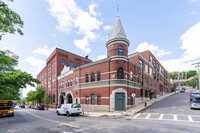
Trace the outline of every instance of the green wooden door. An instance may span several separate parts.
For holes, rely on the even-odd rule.
[[[124,110],[125,110],[125,94],[123,93],[115,93],[115,110],[119,111]]]

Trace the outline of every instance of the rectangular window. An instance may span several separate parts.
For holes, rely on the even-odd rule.
[[[62,65],[65,65],[65,61],[66,60],[62,59]]]
[[[89,104],[89,96],[86,96],[86,104]]]
[[[79,63],[77,63],[77,67],[79,67]]]
[[[73,68],[73,62],[70,61],[70,68]]]
[[[101,105],[101,96],[98,96],[97,99],[97,104],[100,105]]]
[[[152,64],[152,56],[150,56],[150,64]]]
[[[140,96],[143,97],[143,89],[141,89],[140,92]]]
[[[95,94],[91,94],[91,104],[94,105],[95,105]]]
[[[148,90],[145,90],[145,97],[148,97]]]
[[[141,60],[139,60],[139,62],[141,69],[141,75],[143,72],[143,61]]]
[[[149,65],[145,64],[145,72],[148,73],[148,66]]]
[[[152,77],[152,68],[150,68],[150,71],[149,73]]]

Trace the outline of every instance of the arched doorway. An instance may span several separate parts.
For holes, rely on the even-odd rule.
[[[72,103],[73,102],[72,95],[71,94],[67,94],[67,103]]]
[[[63,103],[64,105],[64,99],[63,95],[60,95],[59,98],[59,105],[60,107]]]

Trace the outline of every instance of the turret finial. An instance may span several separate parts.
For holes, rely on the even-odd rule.
[[[117,4],[117,15],[119,18],[119,4]]]

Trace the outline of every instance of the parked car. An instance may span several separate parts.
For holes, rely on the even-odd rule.
[[[192,109],[200,109],[200,96],[196,95],[192,101],[190,107]]]
[[[34,106],[36,105],[31,105],[31,109],[34,109]]]
[[[21,108],[25,108],[25,105],[21,105]]]
[[[39,105],[39,107],[38,105],[36,109],[39,110],[44,110],[44,106],[43,105]]]
[[[31,105],[28,105],[27,108],[31,108]]]
[[[64,114],[68,115],[66,116],[73,115],[80,115],[82,113],[81,106],[80,104],[62,104],[61,106],[57,108],[57,112],[56,110],[57,115]]]
[[[198,93],[197,90],[191,90],[190,92],[190,96],[193,94],[197,94]]]
[[[184,93],[185,91],[185,89],[183,88],[181,88],[180,93]]]
[[[185,86],[184,88],[183,86],[182,89],[186,90]]]
[[[38,105],[36,105],[35,104],[34,109],[37,109],[38,107]]]
[[[192,93],[190,97],[190,102],[198,95],[199,95],[198,91],[197,93]]]

